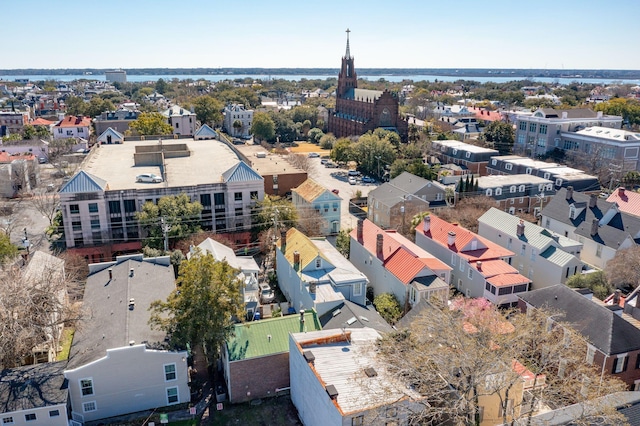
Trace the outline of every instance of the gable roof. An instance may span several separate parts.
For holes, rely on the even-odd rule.
[[[90,117],[76,116],[65,116],[62,120],[55,125],[55,127],[67,128],[76,127],[88,127],[91,125],[91,121]]]
[[[55,123],[54,122],[54,121],[43,119],[45,118],[39,117],[30,122],[31,125],[36,126],[49,126]]]
[[[291,191],[296,193],[306,201],[310,203],[314,201],[323,194],[327,194],[329,196],[329,200],[341,200],[341,198],[330,191],[325,187],[321,185],[314,180],[309,178],[296,188],[293,188]]]
[[[286,233],[286,244],[283,252],[284,256],[292,266],[294,263],[294,252],[298,252],[300,256],[300,270],[303,269],[319,256],[329,263],[331,263],[327,258],[318,248],[310,238],[295,228],[290,228]],[[282,249],[282,239],[279,239],[277,243],[278,248]]]
[[[218,135],[216,131],[206,124],[205,124],[198,128],[194,134],[194,138],[196,138],[200,136],[204,136],[217,138]]]
[[[360,328],[369,327],[374,329],[379,332],[386,333],[393,332],[393,328],[382,318],[372,305],[363,306],[346,300],[330,311],[320,317],[319,321],[324,330],[329,329],[354,328]]]
[[[27,280],[36,280],[40,279],[53,280],[64,280],[64,271],[65,261],[59,258],[38,250],[31,256],[29,262],[24,271],[24,275]]]
[[[575,330],[581,334],[593,345],[606,355],[613,355],[640,349],[640,330],[633,325],[607,308],[588,299],[576,291],[564,285],[560,284],[524,293],[519,293],[518,297],[530,305],[539,308],[546,308],[560,314],[553,317],[560,322],[565,322],[571,325]]]
[[[195,113],[192,112],[188,109],[182,107],[178,105],[175,105],[171,106],[166,110],[161,113],[166,117],[176,116],[180,116],[187,115],[185,116],[194,115],[195,117]]]
[[[205,238],[197,247],[205,253],[211,253],[215,260],[218,261],[226,260],[231,267],[249,273],[255,273],[259,272],[260,268],[252,257],[248,256],[236,256],[235,252],[229,247],[221,243],[210,238]],[[191,253],[187,255],[190,257]]]
[[[322,329],[315,310],[306,310],[304,314],[304,323],[300,322],[300,314],[272,318],[235,325],[233,335],[226,340],[229,362],[238,361],[282,353],[289,352],[289,333],[317,331]]]
[[[61,193],[71,193],[94,192],[99,192],[109,188],[108,187],[107,182],[102,179],[88,173],[83,170],[81,170],[68,182],[58,191]]]
[[[156,262],[156,258],[147,258],[140,260],[129,257],[116,261],[97,265],[105,268],[88,276],[82,305],[87,312],[87,316],[74,335],[69,360],[69,370],[106,356],[106,350],[130,345],[132,341],[138,344],[142,343],[152,347],[164,342],[166,333],[151,329],[148,323],[151,314],[148,309],[151,303],[156,300],[165,300],[175,288],[174,271],[170,264]],[[135,302],[133,309],[129,309],[129,302],[133,298]],[[113,277],[109,280],[109,268]],[[133,268],[133,277],[129,272]]]
[[[243,161],[241,161],[223,173],[222,176],[223,181],[227,183],[235,182],[258,181],[262,181],[263,177],[254,170]]]
[[[0,412],[5,413],[66,404],[68,395],[68,383],[64,376],[66,361],[37,364],[2,370],[0,374]]]
[[[109,127],[96,139],[99,141],[107,140],[107,136],[112,135],[110,136],[114,137],[119,140],[124,140],[124,135],[110,127]]]
[[[620,211],[628,214],[636,216],[640,216],[640,193],[626,189],[621,187],[616,189],[607,199],[606,201],[610,203],[616,203]]]

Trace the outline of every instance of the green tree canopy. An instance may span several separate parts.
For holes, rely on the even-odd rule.
[[[272,118],[267,113],[261,112],[256,112],[254,115],[251,128],[251,131],[254,136],[260,140],[271,141],[275,139],[275,124]]]
[[[510,155],[513,151],[513,147],[515,139],[515,133],[512,124],[497,120],[490,123],[485,129],[483,135],[489,146],[499,151],[500,155]]]
[[[390,140],[391,138],[387,137],[381,138],[375,134],[367,133],[361,136],[353,148],[355,154],[354,158],[358,163],[358,167],[363,173],[376,176],[381,179],[384,174],[385,166],[393,164],[397,157],[396,148]]]
[[[605,114],[622,116],[625,122],[631,125],[640,125],[640,102],[634,99],[614,98],[608,101],[600,103],[595,106],[595,111],[603,111]]]
[[[223,118],[222,112],[223,106],[222,102],[210,96],[200,96],[194,100],[194,110],[199,121],[204,124],[214,125],[222,122]]]
[[[85,115],[92,117],[98,117],[102,112],[115,110],[115,107],[111,100],[102,98],[98,96],[94,96],[86,106]]]
[[[402,314],[402,310],[399,303],[397,299],[393,294],[389,293],[383,293],[375,296],[373,303],[376,309],[385,320],[390,323],[393,324],[401,318]]]
[[[17,256],[18,252],[18,247],[11,242],[9,236],[3,232],[0,232],[0,264],[4,265],[4,264]]]
[[[163,220],[165,225],[169,229],[168,234],[170,241],[185,238],[200,231],[200,214],[203,208],[199,202],[191,202],[189,197],[183,193],[178,195],[161,197],[157,205],[151,202],[146,202],[143,206],[142,211],[137,213],[136,216],[145,230],[147,234],[144,244],[153,248],[160,249],[164,247]]]
[[[278,229],[283,229],[296,227],[299,216],[297,210],[291,201],[281,197],[269,195],[265,195],[264,199],[256,204],[257,216],[255,225],[258,231],[264,231],[273,228],[277,222]]]
[[[323,131],[321,129],[317,128],[311,128],[308,132],[307,134],[309,142],[315,144],[319,143],[321,138],[325,135]]]
[[[87,109],[87,105],[84,100],[79,97],[73,96],[69,96],[65,101],[66,110],[68,114],[76,116],[81,115],[85,115]]]
[[[339,162],[347,162],[353,159],[355,154],[353,149],[354,143],[350,140],[346,138],[340,138],[334,142],[333,148],[331,152],[331,157],[334,161]]]
[[[350,235],[351,229],[342,229],[338,234],[336,238],[336,248],[342,255],[348,259],[350,255]]]
[[[34,126],[28,124],[23,127],[22,131],[23,133],[24,139],[45,138],[49,137],[50,133],[48,129],[44,126],[40,125]]]
[[[596,272],[585,274],[578,274],[571,276],[566,282],[566,286],[574,288],[586,288],[590,289],[594,292],[594,296],[601,300],[604,299],[614,292],[614,286],[610,285],[607,279],[604,271],[596,271]]]
[[[173,132],[172,126],[167,123],[164,116],[157,112],[144,112],[139,115],[137,119],[130,123],[130,128],[135,131],[140,135],[167,135]]]
[[[188,343],[192,347],[203,347],[209,363],[213,364],[218,357],[220,347],[231,334],[237,318],[242,318],[242,310],[244,303],[241,290],[243,284],[237,277],[239,271],[233,268],[225,261],[216,261],[210,253],[197,253],[188,260],[182,261],[180,265],[177,287],[165,301],[158,300],[152,303],[150,324],[155,328],[167,332],[171,347],[185,349]]]

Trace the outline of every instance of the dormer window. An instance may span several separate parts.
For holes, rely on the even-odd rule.
[[[495,192],[496,196],[498,196],[502,194],[502,188],[496,188]]]
[[[575,219],[576,215],[576,210],[574,206],[572,204],[569,209],[570,217],[571,220]]]
[[[524,192],[525,190],[525,185],[520,185],[519,188],[519,192]]]
[[[467,157],[465,158],[470,158],[470,154],[472,154],[470,152],[466,152],[465,156]]]
[[[526,168],[526,174],[531,174],[532,172],[532,168]]]
[[[508,170],[512,170],[513,166],[511,163],[507,163],[506,165],[505,163],[505,169]]]
[[[513,186],[510,186],[510,193],[515,193],[517,189],[515,185],[511,185]]]
[[[497,160],[496,159],[492,159],[491,163],[494,167],[497,163]]]
[[[491,196],[493,195],[492,188],[491,190],[490,188],[486,190],[486,194],[487,196]]]
[[[453,155],[457,155],[457,149],[454,148],[452,152]]]

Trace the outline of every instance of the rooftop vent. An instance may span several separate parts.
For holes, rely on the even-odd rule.
[[[340,314],[341,313],[341,309],[337,308],[339,309],[335,309],[332,313],[332,317],[334,317]]]
[[[377,374],[376,370],[372,367],[369,367],[364,369],[365,374],[369,377],[373,377],[377,376]]]
[[[334,385],[327,385],[326,387],[326,391],[330,397],[330,398],[334,400],[337,399],[338,393],[338,392]]]
[[[135,345],[135,340],[130,340],[129,342],[129,346],[131,346]]]
[[[312,351],[308,350],[303,352],[303,355],[305,359],[308,363],[312,363],[315,361],[315,357]]]

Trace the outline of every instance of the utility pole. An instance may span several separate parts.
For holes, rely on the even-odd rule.
[[[170,227],[171,226],[166,223],[165,217],[161,217],[161,228],[163,233],[164,245],[164,251],[167,252],[169,244],[168,233],[170,231]]]
[[[377,159],[377,164],[378,178],[380,179],[383,177],[380,174],[380,161],[381,157],[379,156],[374,157]]]
[[[611,194],[613,189],[613,185],[615,180],[614,177],[614,173],[619,173],[623,170],[621,165],[610,164],[608,169],[610,176],[609,190],[609,194]]]

